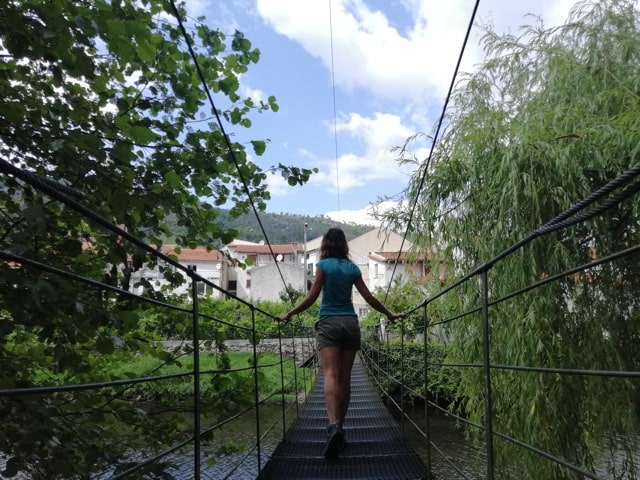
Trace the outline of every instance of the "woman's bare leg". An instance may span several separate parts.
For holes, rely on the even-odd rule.
[[[356,354],[356,350],[342,350],[338,347],[326,347],[320,350],[321,359],[324,376],[324,393],[327,412],[330,425],[336,422],[343,423],[349,405],[350,397],[351,373]]]
[[[342,371],[342,350],[338,347],[325,347],[320,350],[320,354],[324,377],[324,394],[329,423],[332,424],[340,420],[340,402],[341,382],[340,382]]]
[[[343,425],[350,401],[351,372],[357,351],[353,350],[343,350],[341,357],[340,375],[338,400],[338,413],[337,420]]]

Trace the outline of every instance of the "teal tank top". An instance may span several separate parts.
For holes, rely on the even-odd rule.
[[[356,314],[353,306],[352,297],[352,292],[353,286],[357,278],[362,276],[361,269],[350,260],[346,259],[326,258],[318,262],[317,267],[323,272],[322,299],[319,314],[320,319],[329,316],[355,316]]]

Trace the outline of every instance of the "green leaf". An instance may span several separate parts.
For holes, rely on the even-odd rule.
[[[268,101],[269,104],[273,112],[278,112],[279,108],[279,107],[276,102],[276,97],[274,96],[269,96]]]
[[[265,152],[266,148],[266,142],[264,141],[251,141],[254,151],[258,156],[262,155]]]
[[[155,57],[156,53],[156,49],[154,45],[150,43],[143,43],[139,44],[136,50],[138,55],[143,62],[149,63],[153,61]]]
[[[148,128],[143,126],[132,126],[129,131],[132,139],[138,143],[143,144],[148,144],[154,142],[158,138],[156,134]]]
[[[165,173],[164,178],[165,182],[171,187],[175,189],[179,188],[182,182],[181,178],[177,173],[173,171],[168,171],[170,172]]]

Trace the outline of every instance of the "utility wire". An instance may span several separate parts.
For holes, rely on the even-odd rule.
[[[333,34],[332,15],[331,0],[329,0],[329,15],[330,37],[331,66],[332,86],[333,108],[334,139],[336,175],[336,184],[338,208],[338,221],[342,220],[341,219],[340,190],[339,179],[339,163],[338,150],[337,127],[336,91],[335,84],[334,48],[333,43]]]

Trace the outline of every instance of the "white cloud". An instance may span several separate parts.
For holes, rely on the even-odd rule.
[[[356,141],[360,145],[361,153],[346,153],[339,155],[338,160],[325,160],[318,163],[319,174],[313,176],[311,182],[326,186],[333,190],[345,191],[353,187],[361,186],[372,180],[390,179],[399,178],[407,174],[398,168],[395,161],[396,157],[391,149],[404,143],[407,137],[413,134],[413,130],[407,126],[402,124],[401,118],[396,115],[376,113],[371,117],[366,117],[358,113],[352,113],[347,117],[341,118],[337,123],[337,131]]]
[[[337,222],[354,223],[362,225],[380,226],[380,222],[371,217],[369,213],[368,214],[369,207],[365,207],[359,210],[344,210],[327,212],[323,215]]]
[[[367,225],[380,226],[381,222],[372,217],[373,210],[370,204],[361,209],[353,210],[343,210],[326,212],[324,215],[335,221],[346,222],[350,222],[363,225]],[[378,206],[378,210],[382,213],[397,206],[397,203],[392,201],[385,201]]]
[[[277,197],[281,196],[290,195],[294,192],[292,188],[279,172],[275,172],[273,173],[268,173],[267,178],[268,190],[272,197]]]
[[[442,98],[448,89],[475,3],[471,0],[451,0],[444,2],[404,1],[410,17],[409,23],[399,28],[392,24],[385,12],[373,9],[363,0],[331,0],[331,12],[327,0],[257,0],[257,12],[275,30],[301,45],[311,55],[319,58],[328,70],[332,64],[331,44],[333,44],[334,77],[337,85],[349,89],[362,88],[381,98],[422,102],[427,97]],[[573,0],[521,0],[517,2],[506,2],[502,0],[490,0],[481,4],[475,20],[484,23],[491,20],[499,32],[510,26],[531,23],[523,17],[526,13],[543,14],[548,25],[557,25],[565,19]],[[480,51],[477,47],[478,35],[477,29],[470,39],[470,46],[466,52],[464,65],[469,69],[480,60]],[[389,2],[383,9],[398,8],[397,3]]]
[[[250,98],[257,104],[261,101],[267,103],[267,99],[268,95],[260,89],[255,89],[243,84],[242,82],[242,78],[240,78],[240,83],[239,94],[241,97]]]

